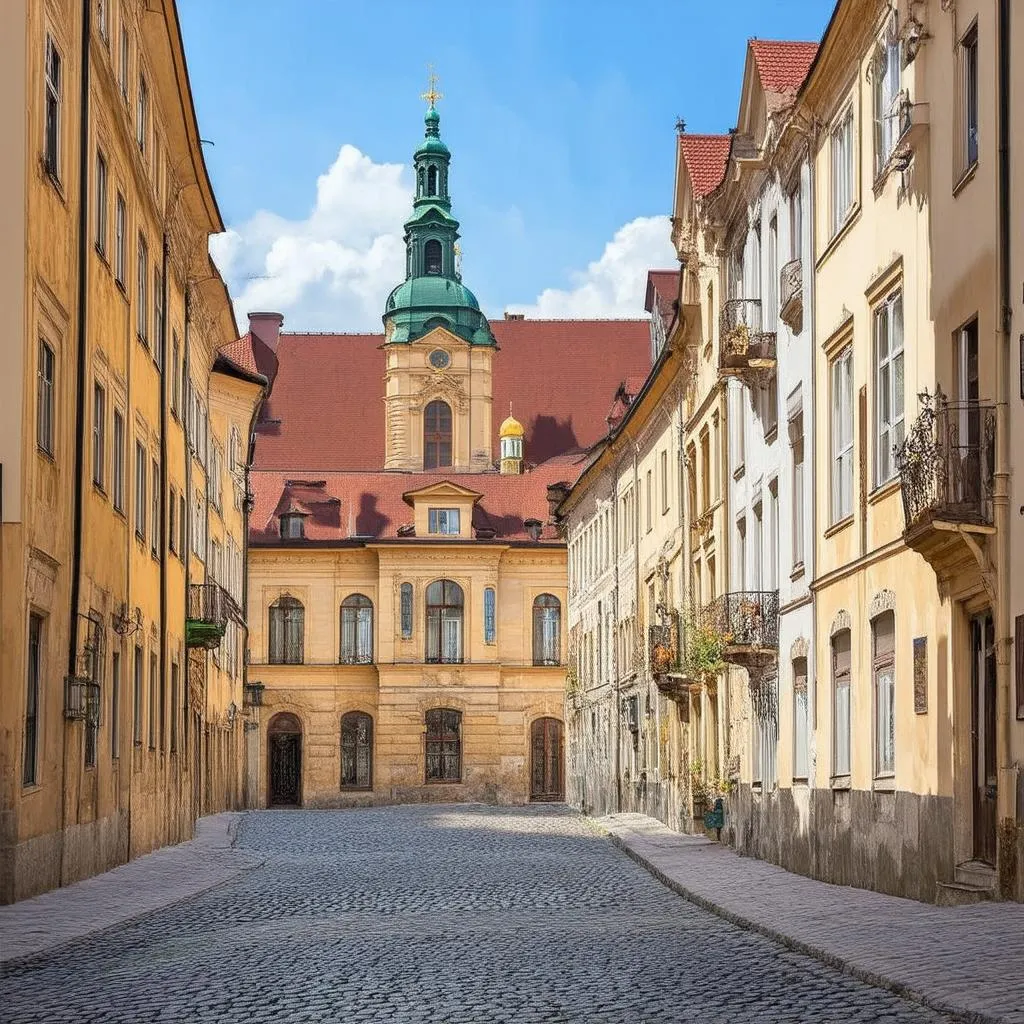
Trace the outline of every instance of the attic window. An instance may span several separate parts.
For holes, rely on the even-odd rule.
[[[440,243],[437,239],[432,239],[427,241],[424,248],[425,270],[427,275],[440,275],[442,272],[442,248]]]
[[[429,508],[428,513],[428,530],[429,534],[452,535],[460,535],[460,510],[447,508]]]
[[[283,539],[300,539],[304,538],[304,522],[305,516],[297,513],[290,513],[280,516],[280,534]]]

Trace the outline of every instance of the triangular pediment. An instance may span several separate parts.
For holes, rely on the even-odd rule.
[[[405,222],[406,227],[430,224],[442,224],[457,227],[457,223],[450,213],[435,205],[431,205],[414,212],[413,216]]]
[[[427,500],[470,501],[474,503],[481,498],[482,494],[448,480],[441,480],[424,487],[404,492],[403,499],[410,505],[414,505],[415,502]]]
[[[469,347],[469,342],[442,326],[438,325],[432,328],[421,337],[412,343],[413,347],[421,346],[430,348],[458,346]]]

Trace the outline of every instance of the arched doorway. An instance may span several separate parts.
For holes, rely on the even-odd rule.
[[[560,801],[564,799],[563,742],[562,723],[557,718],[545,717],[533,721],[531,729],[531,788],[530,799],[536,801]]]
[[[269,775],[268,806],[298,806],[301,802],[301,776],[302,728],[299,719],[292,713],[279,713],[272,718],[268,726],[268,769]]]

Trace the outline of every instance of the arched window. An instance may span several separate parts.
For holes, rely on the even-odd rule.
[[[452,783],[461,781],[461,712],[453,709],[439,708],[428,710],[425,715],[426,737],[426,782]]]
[[[427,194],[434,197],[437,193],[438,174],[436,166],[430,166],[427,173]]]
[[[560,601],[551,594],[542,594],[536,597],[533,606],[533,659],[535,665],[560,665]]]
[[[361,594],[353,594],[345,598],[341,607],[341,662],[347,664],[368,664],[373,662],[373,605],[369,598]]]
[[[440,275],[442,272],[442,250],[441,243],[435,239],[430,239],[425,244],[424,249],[425,271],[426,275]]]
[[[370,715],[360,712],[348,712],[341,718],[341,789],[372,789],[373,721]]]
[[[427,405],[424,414],[424,469],[452,466],[452,414],[450,406],[442,400],[434,400]]]
[[[269,663],[274,664],[301,664],[303,660],[304,632],[304,608],[301,602],[295,598],[286,595],[281,597],[269,607]]]
[[[406,639],[411,638],[413,633],[413,587],[410,582],[401,583],[400,598],[400,618],[401,638]]]
[[[495,589],[492,587],[486,587],[484,591],[484,639],[485,643],[492,644],[496,643],[496,628]]]
[[[431,663],[461,663],[463,659],[463,618],[464,598],[462,588],[451,580],[438,580],[428,585],[426,593],[427,615],[426,621],[427,631],[426,662]]]
[[[425,175],[424,168],[420,167],[418,171],[418,192],[420,196],[425,195]]]

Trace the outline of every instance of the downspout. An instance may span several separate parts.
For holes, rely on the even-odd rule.
[[[996,665],[997,683],[996,712],[997,718],[996,753],[999,772],[997,791],[997,819],[1008,833],[1016,818],[1016,794],[1015,773],[1011,766],[1011,731],[1010,656],[1012,640],[1010,626],[1009,589],[1009,442],[1009,361],[1011,320],[1010,237],[1010,0],[998,0],[998,131],[999,135],[997,215],[998,225],[998,271],[999,293],[997,313],[998,335],[996,367],[996,443],[993,500],[996,558]],[[1012,838],[1005,844],[1000,840],[997,855],[1000,879],[1007,884],[1015,851]],[[1004,831],[1001,826],[997,833],[1001,840]]]
[[[810,584],[813,588],[816,572],[815,547],[818,535],[818,496],[814,485],[817,454],[816,416],[817,404],[817,379],[814,356],[816,340],[816,284],[814,243],[815,239],[814,219],[816,183],[814,156],[817,133],[816,127],[808,140],[808,216],[802,218],[802,223],[809,226],[810,244],[805,247],[801,239],[801,249],[806,253],[810,265],[808,299],[805,305],[809,310],[810,382],[810,417],[804,416],[804,438],[810,440],[809,451],[805,451],[804,464],[811,466],[810,481],[805,478],[803,491],[811,493],[811,507]],[[812,621],[811,642],[815,646],[813,662],[815,668],[814,683],[809,689],[810,706],[809,710],[810,732],[815,740],[813,775],[817,772],[817,736],[818,706],[817,675],[819,628],[819,606],[811,590]]]
[[[75,458],[72,551],[70,581],[70,608],[68,662],[68,676],[76,675],[78,642],[78,606],[80,601],[83,521],[83,494],[87,357],[88,246],[89,216],[89,123],[91,22],[91,0],[82,0],[82,29],[81,48],[79,164],[78,196],[79,206],[78,230],[77,335]],[[64,884],[65,831],[67,826],[68,765],[70,741],[69,734],[76,735],[76,731],[65,728],[63,732],[62,773],[62,836],[60,846],[59,883]]]
[[[194,755],[194,744],[201,743],[201,732],[194,727],[195,723],[188,723],[193,711],[191,704],[191,657],[187,642],[187,622],[189,610],[192,534],[192,466],[191,439],[189,426],[192,412],[192,388],[190,367],[191,309],[191,286],[186,280],[184,302],[183,374],[184,379],[183,398],[186,408],[182,410],[185,464],[185,543],[182,555],[184,562],[184,603],[186,622],[186,639],[183,689],[184,697],[183,702],[186,736],[192,735],[192,746],[186,743],[185,758],[191,762],[188,767],[192,782],[192,792],[190,796],[190,816],[199,817],[195,797],[201,790],[201,779],[196,777],[198,761]]]
[[[168,663],[167,541],[166,533],[168,480],[167,437],[168,378],[167,371],[167,310],[169,297],[168,274],[169,239],[165,230],[162,241],[161,294],[160,344],[161,358],[159,366],[160,396],[160,522],[153,527],[157,530],[157,541],[159,545],[160,617],[160,677],[166,686]],[[167,749],[167,737],[164,732],[166,691],[161,702],[161,731],[160,742],[162,751]]]
[[[619,648],[618,637],[615,637],[612,647],[613,709],[612,719],[615,723],[614,770],[616,793],[615,809],[617,813],[621,811],[621,753],[620,749],[621,733],[621,714],[620,710],[621,674],[622,667],[619,660]],[[618,492],[619,466],[617,460],[612,459],[612,520],[613,526],[614,580],[612,602],[613,621],[618,629],[620,621],[619,582],[619,528],[619,510],[620,500]]]

